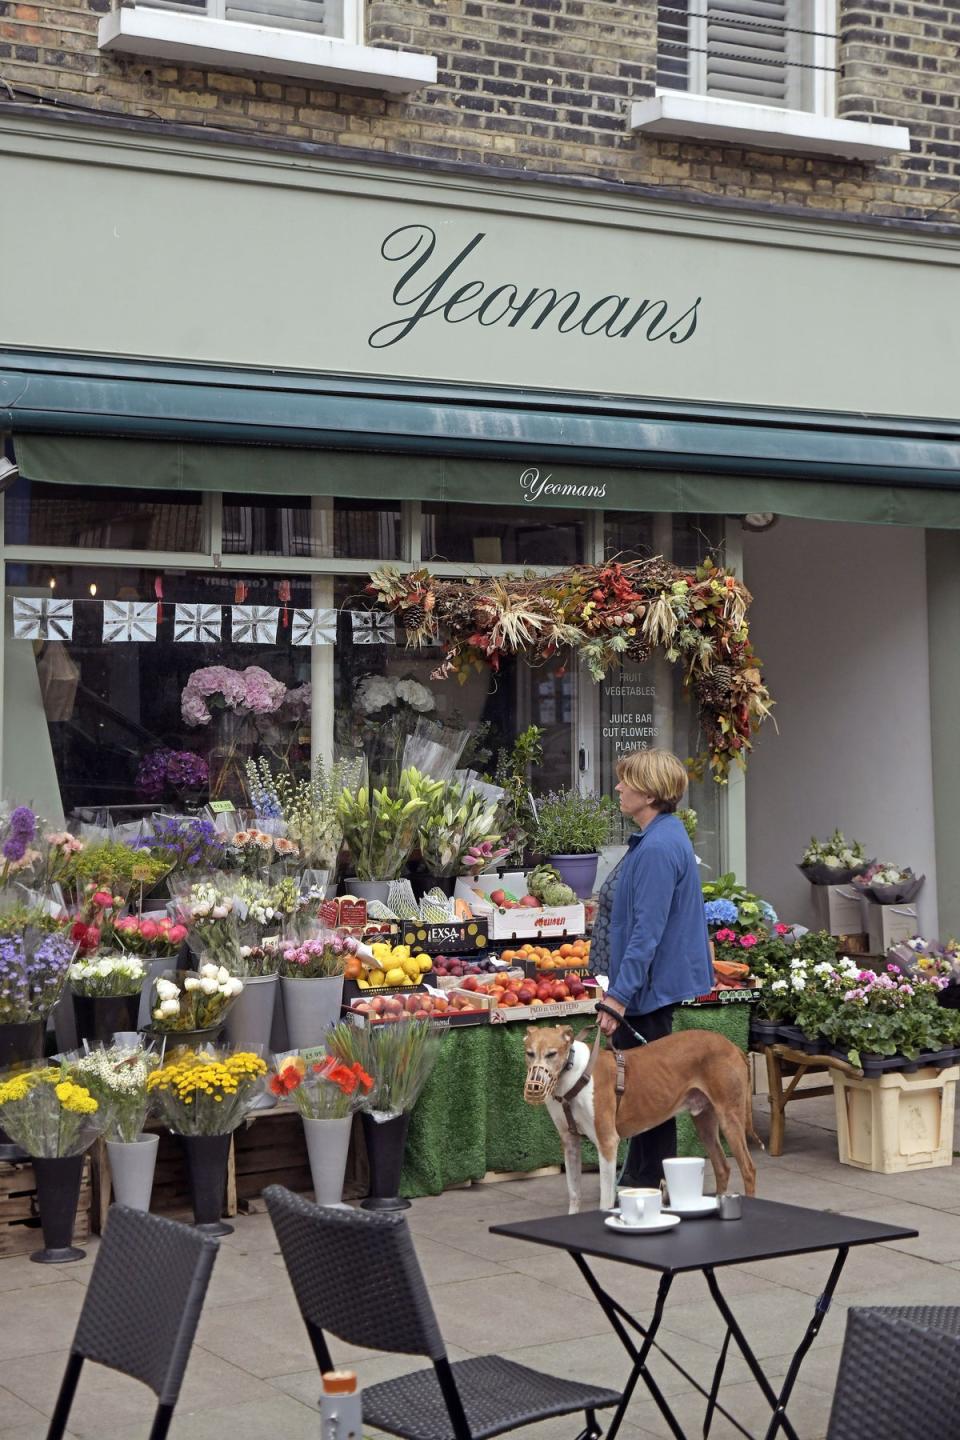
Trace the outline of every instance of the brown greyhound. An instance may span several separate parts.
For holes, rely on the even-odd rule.
[[[613,1051],[600,1050],[591,1077],[564,1108],[563,1100],[587,1069],[592,1050],[567,1026],[527,1028],[525,1046],[527,1069],[524,1097],[529,1104],[545,1104],[563,1141],[570,1213],[580,1211],[581,1136],[594,1142],[600,1158],[601,1207],[608,1210],[615,1205],[618,1142],[657,1126],[684,1110],[689,1112],[711,1160],[718,1193],[725,1192],[731,1172],[718,1137],[721,1131],[738,1163],[746,1195],[755,1194],[756,1170],[748,1150],[747,1137],[755,1139],[747,1057],[728,1039],[718,1034],[701,1030],[676,1033],[623,1053],[625,1084],[618,1105],[616,1060]]]

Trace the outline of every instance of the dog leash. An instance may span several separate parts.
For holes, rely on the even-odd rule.
[[[587,1064],[576,1083],[559,1099],[567,1126],[572,1135],[582,1138],[574,1119],[572,1103],[587,1085],[592,1076],[600,1049],[602,1037],[598,1019],[596,1026],[596,1034]],[[613,1017],[643,1046],[648,1042],[622,1015],[600,1000],[595,1007],[599,1015],[604,1013]],[[619,1107],[626,1084],[624,1055],[620,1049],[613,1049],[616,1066],[616,1107]]]

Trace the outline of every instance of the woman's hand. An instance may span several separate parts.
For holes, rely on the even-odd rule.
[[[612,1036],[619,1027],[619,1019],[602,1011],[599,1015],[599,1027],[602,1033],[607,1036]],[[616,1011],[617,1017],[622,1017],[625,1013],[625,1005],[612,997],[604,996],[603,1005],[611,1010]]]

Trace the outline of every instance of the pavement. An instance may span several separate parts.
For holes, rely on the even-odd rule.
[[[494,1351],[547,1371],[621,1388],[627,1371],[626,1356],[568,1256],[488,1233],[490,1224],[565,1212],[566,1194],[562,1175],[481,1185],[415,1201],[408,1214],[421,1262],[452,1360]],[[801,1372],[788,1412],[802,1440],[822,1440],[826,1433],[848,1306],[960,1303],[960,1180],[955,1166],[884,1177],[838,1164],[832,1099],[807,1099],[788,1114],[785,1155],[758,1155],[758,1194],[765,1198],[914,1227],[919,1238],[852,1251],[831,1310]],[[223,1240],[170,1436],[176,1440],[319,1440],[318,1375],[268,1218],[261,1214],[238,1217],[235,1234]],[[96,1249],[92,1241],[85,1261],[62,1267],[36,1267],[25,1256],[0,1260],[0,1440],[44,1440]],[[783,1376],[828,1272],[830,1257],[813,1255],[768,1261],[724,1271],[723,1290],[771,1379]],[[136,1381],[87,1365],[74,1404],[69,1435],[80,1440],[147,1440],[153,1397]],[[707,1385],[722,1338],[720,1322],[701,1275],[679,1277],[671,1293],[660,1338],[666,1350]],[[730,1359],[721,1400],[749,1430],[763,1434],[771,1412],[740,1357]],[[657,1278],[636,1268],[600,1263],[597,1268],[604,1285],[640,1318],[651,1310]],[[354,1367],[364,1385],[420,1367],[420,1361],[332,1343],[334,1361]],[[691,1438],[701,1433],[702,1400],[659,1355],[650,1368]],[[660,1413],[640,1386],[621,1430],[624,1440],[670,1435]],[[581,1417],[571,1416],[526,1428],[532,1440],[575,1440]],[[598,1177],[585,1176],[585,1208],[599,1205]],[[719,1416],[711,1433],[721,1440],[738,1432]],[[766,1137],[765,1101],[757,1099],[757,1130]]]

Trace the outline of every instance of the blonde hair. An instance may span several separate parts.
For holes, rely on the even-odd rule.
[[[663,813],[671,813],[675,811],[687,788],[687,772],[682,762],[671,751],[656,749],[635,751],[620,757],[616,764],[617,778],[638,792],[653,796],[657,809]]]

